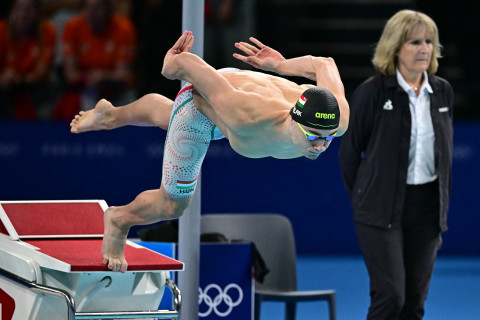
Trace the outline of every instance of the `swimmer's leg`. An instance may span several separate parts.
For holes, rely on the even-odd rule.
[[[177,219],[182,215],[184,211],[191,203],[193,197],[183,198],[171,198],[161,185],[160,189],[144,191],[137,196],[134,201],[125,206],[115,207],[109,207],[104,214],[104,236],[102,244],[102,252],[103,262],[113,271],[126,272],[128,264],[125,259],[124,252],[128,233],[131,226],[138,225],[145,225],[165,220]]]
[[[72,119],[70,124],[72,133],[78,133],[99,130],[109,130],[128,125],[143,126],[157,126],[167,131],[173,104],[173,101],[159,94],[148,94],[127,105],[120,107],[114,107],[109,101],[102,99],[97,103],[94,109],[86,111],[82,111]]]
[[[125,272],[127,265],[124,255],[124,251],[128,233],[131,226],[149,224],[163,220],[167,220],[179,218],[190,204],[195,191],[196,182],[200,172],[201,166],[209,146],[215,127],[213,123],[196,109],[193,102],[192,88],[187,87],[177,96],[175,110],[171,115],[171,123],[169,127],[165,147],[162,172],[162,180],[160,189],[142,192],[128,205],[120,207],[109,207],[105,213],[104,220],[105,227],[102,248],[103,261],[113,270]]]

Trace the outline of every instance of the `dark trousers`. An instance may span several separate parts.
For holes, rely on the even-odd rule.
[[[360,224],[356,224],[356,232],[359,243],[370,278],[370,290],[371,302],[367,316],[368,320],[422,319],[424,314],[424,304],[427,297],[430,281],[433,271],[436,254],[440,244],[440,230],[438,222],[439,210],[439,194],[437,182],[416,186],[408,186],[403,215],[399,226],[386,229]]]

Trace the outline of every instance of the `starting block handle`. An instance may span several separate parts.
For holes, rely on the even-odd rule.
[[[171,291],[173,295],[174,305],[174,310],[179,311],[181,306],[182,300],[182,298],[180,290],[175,284],[174,282],[167,278],[166,280],[166,284],[169,288]]]
[[[38,292],[49,295],[53,295],[62,298],[64,298],[67,304],[68,310],[68,320],[72,320],[76,318],[74,317],[75,313],[75,302],[69,293],[63,290],[47,286],[37,284],[37,283],[26,280],[4,269],[0,268],[0,275],[1,275],[19,284],[32,290],[33,291]]]

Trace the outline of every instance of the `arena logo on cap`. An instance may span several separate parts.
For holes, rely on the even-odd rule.
[[[325,119],[335,119],[335,114],[331,113],[318,113],[318,111],[315,115],[316,118]]]
[[[305,103],[306,103],[308,99],[306,98],[302,95],[301,96],[297,102],[297,104],[296,105],[301,108],[303,108]]]

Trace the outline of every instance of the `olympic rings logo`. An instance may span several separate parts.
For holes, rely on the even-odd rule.
[[[206,317],[210,315],[213,311],[217,316],[222,317],[227,317],[232,312],[233,308],[237,306],[242,302],[243,298],[243,293],[242,289],[238,285],[234,283],[229,283],[223,291],[220,286],[216,284],[210,284],[205,287],[204,291],[199,287],[199,306],[204,302],[209,308],[204,312],[199,312],[199,317]],[[233,293],[234,290],[238,293],[233,296],[238,296],[234,302],[232,296],[229,295],[229,292]],[[217,308],[221,305],[226,305],[227,307],[225,311],[220,311],[226,307]],[[212,299],[212,291],[217,293]]]

